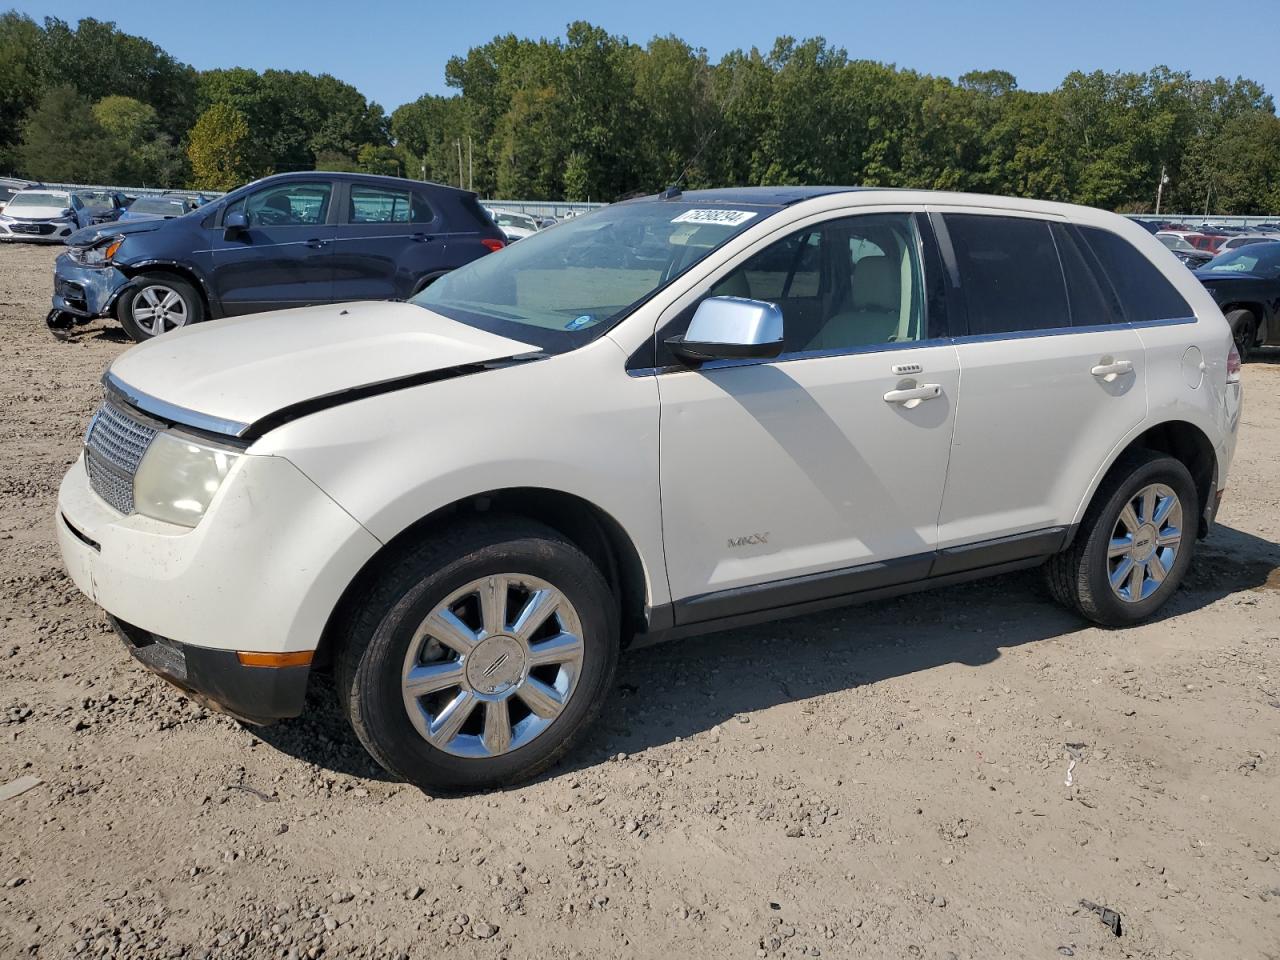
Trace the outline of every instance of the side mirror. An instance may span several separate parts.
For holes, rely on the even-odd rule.
[[[721,296],[705,299],[698,307],[685,335],[668,338],[665,343],[679,359],[692,364],[721,359],[766,359],[778,356],[783,350],[783,316],[779,307],[773,303],[737,297]]]
[[[232,239],[249,228],[249,221],[247,215],[241,211],[236,211],[226,215],[224,219],[224,239],[228,240]]]

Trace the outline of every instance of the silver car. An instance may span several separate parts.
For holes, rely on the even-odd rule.
[[[93,213],[76,194],[68,191],[43,188],[21,190],[9,200],[0,216],[0,241],[19,241],[63,243],[73,232],[92,223]]]

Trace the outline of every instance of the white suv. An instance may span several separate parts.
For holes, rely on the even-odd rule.
[[[333,662],[344,707],[360,740],[387,769],[429,790],[469,790],[527,779],[563,754],[601,710],[622,648],[1043,564],[1055,595],[1085,618],[1110,626],[1150,617],[1176,590],[1224,492],[1241,406],[1238,362],[1223,315],[1196,279],[1150,234],[1119,216],[1074,206],[989,197],[875,189],[763,188],[668,193],[604,208],[453,272],[408,302],[361,302],[221,320],[169,334],[125,352],[105,375],[106,397],[61,488],[56,528],[74,582],[108,611],[135,657],[189,691],[253,722],[299,714],[312,666]]]

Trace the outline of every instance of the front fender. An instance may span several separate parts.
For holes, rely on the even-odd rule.
[[[579,498],[614,520],[631,541],[643,567],[649,604],[667,603],[669,592],[663,559],[658,467],[658,395],[654,377],[627,377],[623,351],[607,337],[579,350],[533,363],[496,369],[377,395],[301,417],[268,432],[250,449],[286,457],[381,541],[388,542],[419,521],[451,505],[487,493],[515,488],[551,491]]]

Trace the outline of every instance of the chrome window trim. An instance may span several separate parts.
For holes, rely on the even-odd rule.
[[[775,358],[763,358],[708,361],[696,367],[673,365],[662,367],[639,368],[627,371],[629,376],[642,377],[684,372],[696,372],[765,364],[774,364],[801,360],[834,358],[949,345],[959,346],[968,344],[1105,332],[1120,329],[1139,329],[1195,324],[1199,318],[1192,316],[1137,322],[1127,322],[1071,327],[1062,327],[992,334],[977,334],[912,341],[897,342],[893,341],[850,348],[815,351],[798,351],[782,354]]]
[[[249,430],[249,424],[204,414],[151,396],[126,384],[108,370],[103,377],[103,384],[109,394],[115,394],[132,407],[168,423],[238,440]]]

